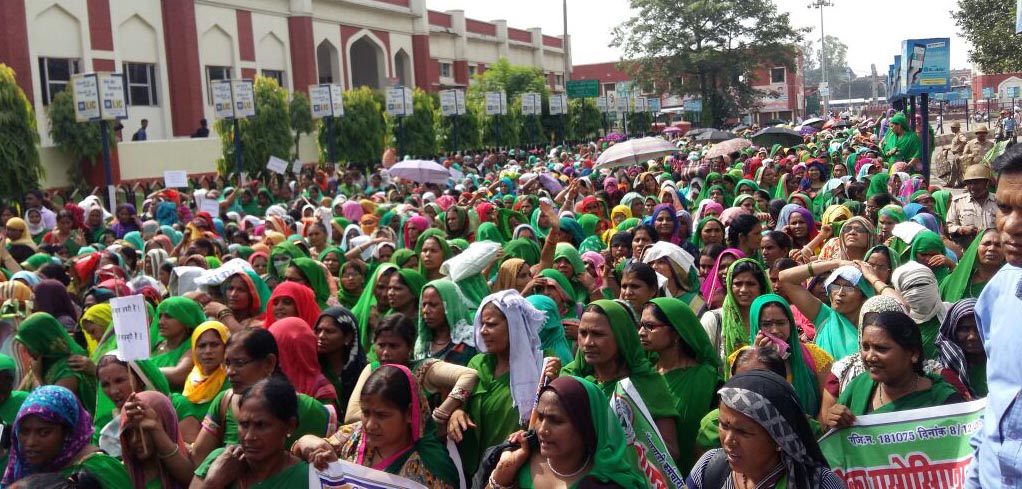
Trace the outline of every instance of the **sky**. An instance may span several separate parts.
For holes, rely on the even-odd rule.
[[[848,64],[858,76],[869,74],[871,64],[876,64],[878,73],[883,75],[900,49],[901,40],[914,38],[951,37],[951,69],[969,69],[967,43],[961,36],[949,12],[956,8],[956,0],[832,0],[833,6],[824,8],[824,29],[826,34],[837,37],[848,46]],[[612,29],[632,15],[628,0],[568,0],[569,33],[572,37],[572,60],[575,65],[620,60],[621,51],[610,47]],[[511,27],[523,28],[540,27],[547,35],[560,35],[563,31],[562,2],[557,0],[426,0],[428,8],[435,10],[464,10],[467,17],[485,21],[505,19]],[[808,0],[774,0],[779,10],[791,13],[793,26],[813,28],[807,36],[819,43],[820,11],[807,8]],[[913,15],[925,17],[926,23],[909,20]]]

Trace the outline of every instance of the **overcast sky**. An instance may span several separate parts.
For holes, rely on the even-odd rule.
[[[949,13],[956,8],[956,0],[833,0],[834,6],[824,9],[824,28],[826,33],[836,36],[848,46],[848,63],[859,76],[869,73],[871,63],[875,63],[879,74],[884,74],[904,39],[913,38],[951,37],[951,68],[970,68],[967,58],[968,48]],[[610,29],[631,16],[628,0],[568,0],[569,32],[573,39],[572,52],[574,64],[582,64],[620,60],[621,52],[608,46],[611,40]],[[506,19],[511,27],[521,28],[540,27],[546,34],[559,35],[563,32],[562,2],[558,0],[427,0],[428,7],[433,10],[462,9],[467,17],[482,20]],[[817,40],[818,47],[820,20],[819,10],[807,8],[808,0],[774,0],[780,10],[790,12],[795,27],[813,27],[809,37]],[[914,21],[913,17],[926,18],[925,22]]]

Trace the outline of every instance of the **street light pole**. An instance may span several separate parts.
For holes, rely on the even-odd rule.
[[[824,114],[829,114],[829,92],[830,88],[828,83],[826,53],[826,48],[824,30],[824,21],[823,8],[834,5],[831,0],[815,0],[807,6],[810,8],[819,8],[821,20],[820,22],[821,40],[821,77],[823,83],[827,85],[828,94],[823,96]]]

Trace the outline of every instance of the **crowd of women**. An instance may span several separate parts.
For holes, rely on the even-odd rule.
[[[689,487],[841,487],[815,441],[829,428],[850,426],[858,416],[952,403],[986,396],[985,360],[974,317],[975,298],[1002,262],[997,231],[985,230],[964,250],[943,229],[950,192],[932,187],[886,149],[893,144],[861,127],[813,133],[800,146],[755,148],[708,158],[710,147],[680,140],[678,154],[633,166],[593,169],[607,143],[453,156],[442,162],[460,177],[439,185],[396,180],[382,167],[369,175],[310,168],[285,185],[155,192],[137,207],[123,202],[111,216],[97,197],[59,207],[34,190],[22,202],[0,205],[0,304],[0,418],[10,434],[0,487],[307,487],[310,468],[341,460],[390,473],[432,488],[459,487],[647,487],[647,481],[609,402],[620,380],[629,379]],[[151,354],[148,360],[120,360],[110,300],[140,294],[148,308]]]

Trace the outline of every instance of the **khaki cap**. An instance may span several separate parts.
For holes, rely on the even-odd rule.
[[[979,180],[990,180],[992,177],[992,171],[983,164],[973,164],[967,168],[962,181]]]
[[[956,122],[952,122],[950,127],[953,128],[960,128],[961,126],[959,122],[955,121]]]
[[[982,124],[977,126],[976,130],[973,132],[978,133],[987,133],[989,132],[987,126]]]

